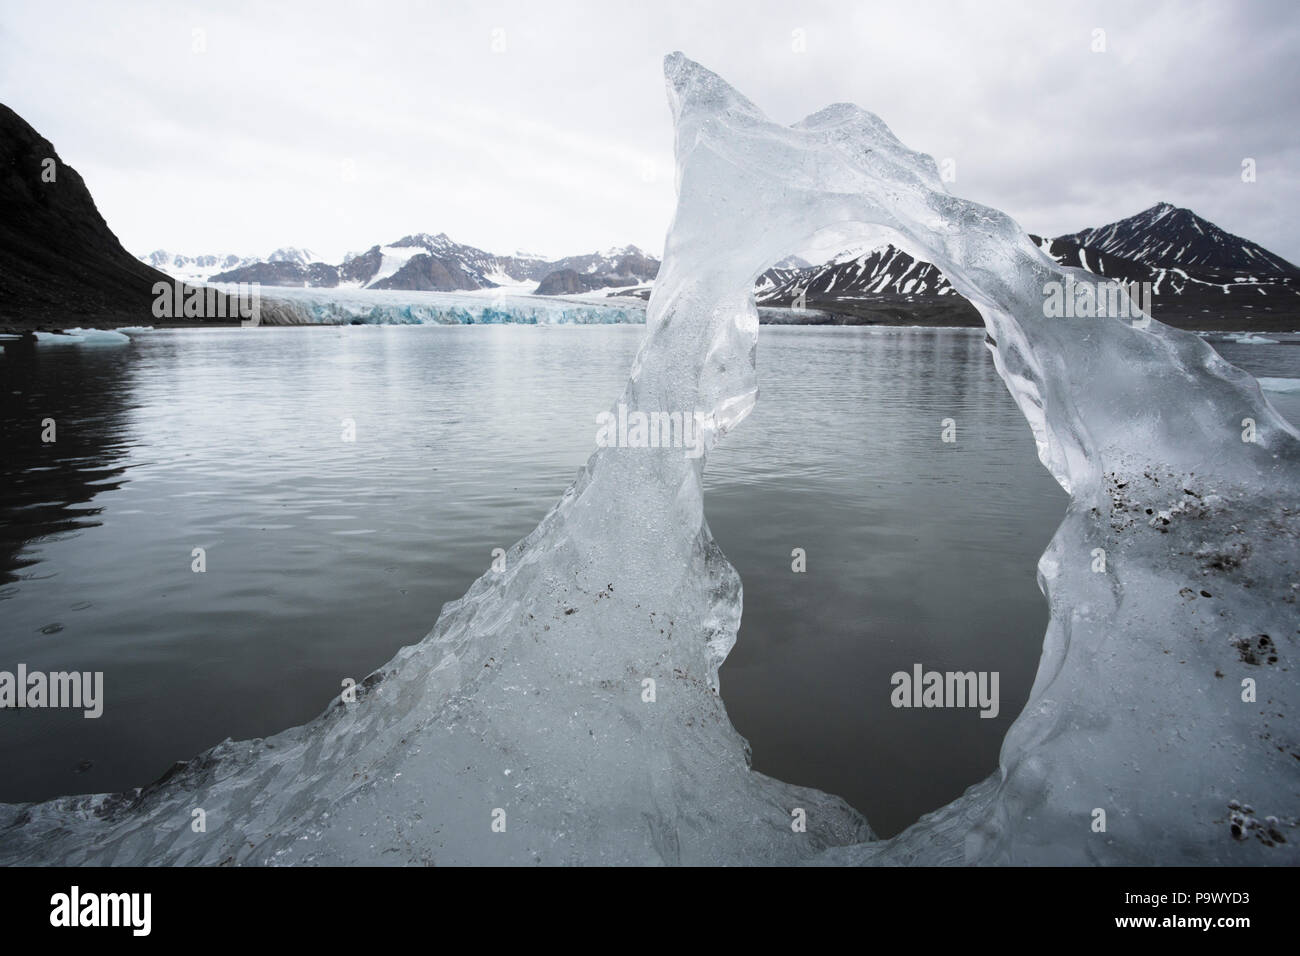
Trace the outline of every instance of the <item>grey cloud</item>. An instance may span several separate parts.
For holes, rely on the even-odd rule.
[[[1032,232],[1060,233],[1120,218],[1162,199],[1185,205],[1293,260],[1300,260],[1300,142],[1300,14],[1289,0],[1256,3],[699,3],[628,4],[555,2],[493,6],[442,2],[274,7],[243,2],[195,10],[165,3],[12,5],[0,25],[0,97],[31,122],[85,175],[107,220],[131,250],[264,252],[283,244],[309,245],[328,256],[418,230],[441,231],[492,250],[527,248],[559,254],[629,242],[658,250],[672,210],[671,129],[659,70],[663,53],[679,48],[727,77],[776,119],[790,123],[830,102],[851,100],[881,115],[910,146],[958,161],[953,191],[1007,211]],[[1259,182],[1244,186],[1236,172],[1246,155],[1258,161]],[[1094,28],[1106,30],[1106,53],[1090,49]],[[191,52],[195,29],[204,31],[206,53]],[[342,161],[354,163],[356,182],[341,180]]]

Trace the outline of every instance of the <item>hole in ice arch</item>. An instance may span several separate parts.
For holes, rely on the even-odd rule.
[[[1065,512],[1065,495],[1037,461],[1027,427],[986,355],[982,329],[763,328],[759,357],[762,398],[747,422],[714,452],[707,472],[705,506],[711,532],[744,581],[744,607],[737,641],[721,671],[721,693],[732,721],[751,744],[756,771],[845,797],[883,837],[892,835],[995,771],[1002,739],[1027,697],[1037,670],[1048,614],[1035,580],[1036,563]],[[890,675],[918,663],[927,669],[999,672],[998,717],[982,719],[974,709],[894,709]],[[956,447],[940,442],[940,420],[951,412],[959,422]],[[796,546],[807,551],[806,573],[791,570]]]
[[[1035,565],[1065,513],[1066,495],[1039,463],[1029,428],[990,359],[983,327],[933,328],[766,325],[756,352],[761,399],[746,422],[715,449],[707,467],[705,503],[710,530],[744,581],[744,609],[737,642],[722,669],[721,691],[734,725],[752,746],[754,770],[839,795],[863,813],[880,836],[891,836],[995,772],[1004,735],[1026,701],[1037,670],[1049,613],[1036,583]],[[891,675],[917,665],[927,670],[998,673],[997,716],[981,719],[978,708],[895,708]],[[796,252],[814,263],[844,251],[907,244],[894,230],[843,222],[812,234]],[[927,311],[900,298],[880,305],[913,313],[916,324],[927,323]],[[956,442],[943,442],[943,420],[956,421]],[[806,552],[806,571],[795,571],[795,547]]]

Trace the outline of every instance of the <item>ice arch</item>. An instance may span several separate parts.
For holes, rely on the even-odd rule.
[[[711,540],[701,505],[704,460],[674,447],[602,447],[538,528],[442,613],[432,633],[368,678],[356,703],[335,702],[316,721],[264,740],[222,744],[141,791],[0,808],[0,863],[276,863],[1289,862],[1296,844],[1256,838],[1272,824],[1230,836],[1227,801],[1234,798],[1290,826],[1300,779],[1295,723],[1296,488],[1300,441],[1264,400],[1253,379],[1222,361],[1196,338],[1153,322],[1141,329],[1115,319],[1045,319],[1043,285],[1066,278],[1005,214],[947,195],[930,158],[905,148],[873,114],[835,105],[788,129],[773,123],[717,76],[676,53],[665,61],[676,132],[678,205],[640,351],[621,403],[627,412],[701,413],[706,448],[740,422],[756,401],[754,275],[814,231],[838,224],[889,228],[916,254],[937,264],[986,319],[998,368],[1031,425],[1044,463],[1072,495],[1072,504],[1039,569],[1053,614],[1031,700],[1004,742],[999,773],[889,842],[874,841],[865,821],[839,799],[756,775],[717,695],[717,669],[735,639],[741,608],[740,579]],[[1256,678],[1265,707],[1240,701],[1240,677]],[[1092,810],[1106,810],[1107,831],[1094,832]],[[206,833],[190,826],[194,808],[206,811]],[[1094,572],[1094,548],[1106,551],[1107,570]]]
[[[827,853],[827,859],[938,862],[1287,862],[1268,826],[1246,827],[1246,847],[1233,841],[1233,799],[1293,826],[1297,816],[1297,680],[1283,662],[1296,651],[1300,452],[1295,431],[1272,410],[1252,378],[1226,363],[1198,338],[1141,317],[1050,318],[1043,306],[1048,285],[1096,279],[1048,260],[1006,214],[948,195],[932,159],[901,145],[879,118],[852,105],[832,105],[788,129],[772,123],[718,77],[676,53],[665,61],[676,126],[679,207],[669,236],[646,348],[680,315],[710,315],[716,330],[702,374],[704,401],[737,415],[753,400],[752,361],[737,363],[758,334],[751,304],[742,300],[758,272],[821,229],[884,231],[908,253],[936,264],[986,321],[996,365],[1032,429],[1042,461],[1073,501],[1039,568],[1052,613],[1030,702],[1004,741],[999,774],[890,842]],[[1269,686],[1266,708],[1242,699],[1244,677]]]

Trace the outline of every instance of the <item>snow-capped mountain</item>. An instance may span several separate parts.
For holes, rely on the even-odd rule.
[[[1162,202],[1135,215],[1111,224],[1058,237],[1096,250],[1153,266],[1174,266],[1190,270],[1220,270],[1241,275],[1300,277],[1300,268],[1250,241],[1229,233],[1187,209]]]
[[[659,260],[648,255],[633,244],[590,254],[565,257],[548,263],[547,272],[567,270],[590,276],[607,276],[641,280],[651,280],[658,274]]]
[[[203,281],[212,274],[265,261],[257,257],[242,256],[228,253],[191,256],[176,254],[160,249],[148,254],[136,257],[141,261],[175,278],[193,282]]]
[[[339,282],[360,288],[447,291],[470,290],[522,282],[528,279],[528,261],[498,256],[475,247],[455,242],[444,233],[433,235],[420,233],[406,236],[390,244],[373,246],[365,252],[350,258],[339,268]]]
[[[1212,293],[1218,296],[1263,295],[1300,296],[1300,286],[1294,275],[1233,270],[1202,266],[1154,265],[1105,252],[1093,247],[1081,244],[1069,237],[1046,239],[1031,236],[1044,252],[1060,264],[1082,268],[1097,275],[1129,282],[1150,283],[1154,295],[1193,296]],[[1279,263],[1290,265],[1278,258]]]
[[[347,256],[338,266],[323,262],[308,250],[285,247],[263,258],[234,256],[174,256],[163,251],[140,257],[144,262],[190,281],[257,282],[269,286],[403,290],[463,291],[521,285],[539,295],[571,295],[598,292],[645,295],[659,268],[659,261],[632,245],[554,259],[523,253],[501,256],[451,239],[447,234],[418,233]],[[1190,211],[1163,203],[1116,223],[1052,239],[1030,237],[1058,263],[1080,267],[1101,276],[1151,284],[1155,296],[1183,298],[1178,307],[1206,311],[1224,304],[1223,296],[1248,296],[1255,307],[1268,309],[1277,301],[1292,309],[1300,292],[1300,269],[1254,243],[1228,233]],[[816,266],[790,255],[761,275],[754,292],[760,305],[787,305],[801,301],[813,308],[864,300],[916,300],[952,296],[956,293],[938,268],[892,247],[850,250]]]
[[[755,292],[758,302],[766,304],[788,304],[803,295],[806,299],[821,300],[830,298],[882,296],[947,295],[954,291],[937,267],[917,260],[892,246],[879,249],[838,256],[823,265],[804,268],[775,266],[760,277]]]
[[[416,233],[383,245],[375,245],[363,252],[348,254],[338,266],[323,262],[309,250],[289,247],[278,249],[266,258],[229,256],[176,256],[161,250],[139,259],[180,277],[222,283],[255,282],[270,286],[329,288],[338,287],[432,291],[463,291],[525,284],[538,294],[562,294],[634,285],[654,279],[660,262],[634,246],[616,247],[605,251],[553,259],[523,254],[501,256],[453,240],[445,234]]]
[[[322,261],[311,250],[292,247],[282,247],[272,252],[265,261],[270,262],[288,262],[297,264],[305,267],[312,263]]]
[[[174,254],[162,249],[136,257],[141,261],[173,277],[192,282],[202,282],[217,274],[269,264],[284,264],[305,270],[320,259],[309,250],[282,246],[265,257],[240,255],[231,253],[194,255]],[[272,267],[266,274],[273,274],[278,270]]]
[[[1042,250],[1060,264],[1081,268],[1104,277],[1149,284],[1158,306],[1202,312],[1221,309],[1229,300],[1253,309],[1300,308],[1300,269],[1253,243],[1229,234],[1191,212],[1163,204],[1111,225],[1052,239],[1030,236]],[[867,300],[949,296],[955,291],[935,265],[918,261],[891,246],[882,249],[841,254],[823,265],[792,269],[784,261],[763,274],[754,289],[759,304],[788,305],[801,301],[810,307],[832,308],[836,305]],[[1135,249],[1142,259],[1123,254]]]
[[[651,282],[657,275],[660,262],[635,246],[629,245],[586,255],[572,256],[546,263],[544,275],[536,290],[536,294],[543,295],[578,294],[600,290],[618,290]]]

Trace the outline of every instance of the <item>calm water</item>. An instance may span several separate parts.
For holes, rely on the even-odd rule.
[[[0,710],[0,801],[136,787],[226,737],[261,737],[316,716],[348,675],[358,679],[428,632],[444,602],[459,597],[501,548],[532,530],[594,448],[595,417],[619,395],[643,328],[479,326],[145,332],[125,348],[8,348],[0,367],[0,669],[105,671],[105,712],[98,721],[55,710]],[[1001,737],[1027,697],[1047,615],[1035,582],[1035,563],[1064,511],[1065,497],[1037,463],[1027,428],[997,377],[979,331],[764,328],[760,339],[760,406],[710,461],[706,508],[713,532],[745,581],[745,612],[739,643],[722,671],[723,697],[762,772],[842,794],[888,835],[994,770]],[[1000,672],[1000,715],[982,720],[974,710],[894,710],[889,675],[912,666]],[[1300,347],[1222,346],[1229,359],[1263,375],[1300,378]],[[1278,395],[1275,405],[1300,420],[1300,395]],[[940,442],[940,420],[957,420],[957,443]],[[57,443],[39,441],[44,418],[56,420]],[[807,573],[790,571],[795,547],[807,551]],[[191,572],[195,547],[206,549],[206,574]],[[343,441],[344,419],[355,422],[355,442]]]

